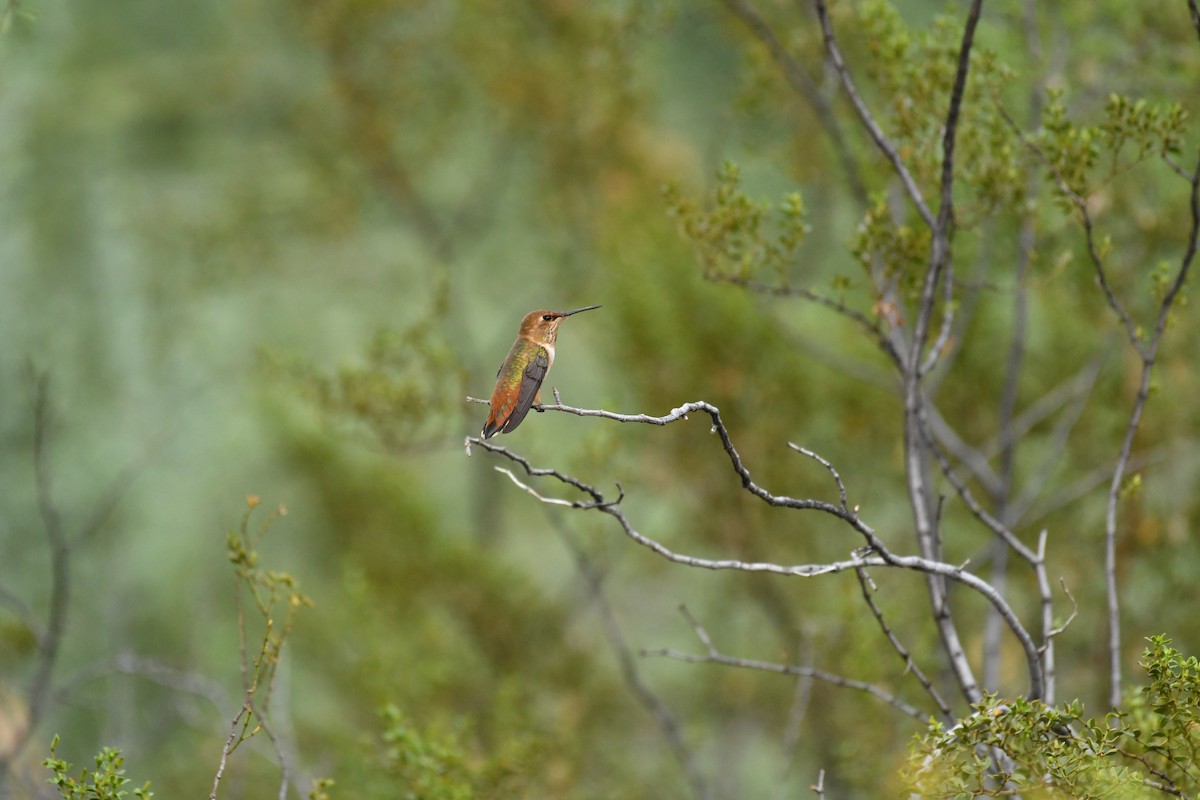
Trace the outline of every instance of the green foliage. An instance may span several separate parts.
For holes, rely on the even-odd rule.
[[[60,739],[55,735],[50,746],[50,756],[42,762],[53,774],[48,782],[58,788],[62,800],[120,800],[130,795],[124,787],[131,783],[131,779],[125,777],[124,758],[118,750],[106,746],[95,757],[95,767],[92,771],[84,767],[78,779],[69,775],[73,765],[55,756]],[[155,796],[148,781],[141,786],[133,789],[133,797],[139,800],[149,800]]]
[[[695,200],[684,195],[677,184],[668,184],[664,191],[669,211],[678,221],[681,231],[694,245],[705,275],[710,278],[725,277],[748,279],[767,269],[784,279],[796,261],[800,247],[810,230],[803,198],[798,191],[789,193],[774,208],[766,201],[753,199],[742,189],[740,167],[727,160],[716,173],[717,185],[707,209]]]
[[[447,342],[437,317],[448,312],[445,303],[439,302],[418,322],[402,330],[383,328],[377,330],[365,349],[360,363],[345,365],[330,374],[307,361],[268,353],[267,360],[276,372],[287,378],[330,424],[361,439],[369,438],[392,452],[418,448],[445,435],[461,417],[458,401],[465,394],[466,378],[462,365]]]
[[[335,795],[394,798],[397,784],[362,740],[380,704],[394,699],[426,753],[436,744],[459,786],[480,791],[479,770],[511,746],[532,789],[513,796],[589,798],[690,795],[655,726],[622,685],[593,614],[539,507],[459,446],[481,411],[460,396],[487,390],[518,318],[535,305],[605,303],[605,318],[572,331],[554,375],[569,402],[652,413],[698,397],[718,403],[749,469],[771,491],[831,499],[830,476],[782,446],[794,440],[832,460],[869,520],[904,549],[912,517],[900,490],[902,413],[878,348],[822,309],[724,290],[696,274],[833,283],[829,295],[900,324],[928,257],[929,236],[828,70],[818,25],[794,3],[754,2],[783,47],[827,99],[867,197],[850,188],[816,110],[789,86],[769,49],[722,4],[349,0],[179,5],[143,0],[65,7],[26,1],[45,21],[17,19],[1,45],[0,210],[5,285],[0,310],[7,355],[53,363],[64,390],[63,447],[54,479],[70,520],[108,489],[101,479],[163,427],[176,432],[124,499],[72,578],[73,603],[54,698],[75,667],[128,649],[205,675],[230,677],[229,568],[212,549],[211,499],[251,483],[292,497],[287,557],[322,604],[302,616],[286,663],[298,762],[337,764]],[[929,384],[944,418],[996,465],[994,421],[1019,290],[1028,293],[1024,372],[1013,383],[1016,413],[1031,426],[1012,467],[1028,516],[1014,533],[1029,542],[1048,529],[1047,566],[1077,593],[1084,630],[1102,625],[1097,540],[1103,490],[1072,495],[1113,458],[1135,384],[1124,349],[1096,336],[1112,320],[1081,247],[1076,215],[1054,213],[1039,147],[1088,198],[1119,297],[1165,292],[1188,224],[1184,181],[1156,158],[1178,146],[1185,171],[1196,142],[1170,101],[1193,104],[1200,49],[1178,0],[1064,0],[1051,4],[988,0],[971,65],[955,166],[953,357]],[[844,556],[851,544],[826,520],[763,508],[741,491],[716,442],[691,422],[660,431],[545,413],[502,444],[603,486],[621,480],[631,521],[681,550],[794,564]],[[549,512],[586,540],[618,622],[634,647],[684,643],[674,605],[685,600],[732,652],[808,663],[919,697],[882,648],[858,597],[838,584],[690,573],[629,547],[606,519]],[[828,771],[831,797],[888,797],[911,730],[853,694],[816,686],[795,748],[782,752],[793,685],[725,671],[638,661],[646,684],[665,699],[704,769],[722,754],[713,796],[804,795],[818,768]],[[1194,431],[1200,355],[1194,315],[1179,313],[1136,444],[1137,471],[1121,498],[1122,628],[1131,636],[1162,627],[1194,641],[1197,615],[1173,596],[1198,570]],[[944,116],[961,33],[961,4],[838,0],[829,8],[855,84],[936,212]],[[120,727],[154,763],[157,792],[190,797],[212,774],[211,735],[181,722],[176,697],[138,676],[117,675],[77,687],[39,721],[73,740],[110,728],[110,708],[127,714]],[[45,585],[35,491],[23,447],[3,452],[2,587],[40,615]],[[926,670],[941,667],[920,581],[879,575],[890,622]],[[1099,697],[1103,642],[1069,633],[1058,640],[1060,697]],[[0,680],[20,688],[38,653],[38,631],[13,603],[0,620]],[[980,566],[991,538],[947,500],[945,558]],[[1088,406],[1045,394],[1092,358],[1105,358]],[[245,796],[268,796],[277,777],[264,760],[245,758],[235,775]],[[4,369],[5,441],[25,441],[24,399]],[[253,600],[244,592],[249,656],[274,653]],[[1007,697],[1023,688],[1005,638],[997,687]],[[958,617],[973,657],[984,612],[965,602]],[[262,371],[250,357],[258,347],[305,362]],[[748,69],[756,82],[753,115],[731,95]],[[1017,227],[1033,235],[1029,269],[1017,279]],[[1032,620],[1019,567],[1010,564],[1018,614]],[[1023,114],[1047,85],[1046,125]],[[321,415],[278,414],[300,393]],[[253,543],[234,558],[269,578]],[[668,200],[684,237],[674,234],[658,186],[676,181]],[[277,581],[276,626],[295,587]],[[711,193],[693,189],[726,158]],[[1028,52],[1032,29],[1048,59]]]
[[[1153,104],[1142,98],[1136,100],[1116,93],[1110,93],[1104,111],[1104,120],[1098,124],[1081,124],[1070,121],[1062,89],[1050,89],[1042,115],[1041,130],[1030,141],[1044,159],[1049,171],[1048,178],[1055,190],[1058,202],[1069,210],[1074,210],[1079,198],[1086,198],[1120,174],[1150,158],[1175,155],[1180,152],[1188,121],[1188,114],[1178,102]]]
[[[851,243],[851,252],[868,276],[879,266],[887,278],[901,279],[903,287],[911,293],[919,289],[920,267],[927,262],[931,235],[927,226],[919,223],[914,225],[898,222],[894,217],[884,196],[878,196],[865,214]]]
[[[507,797],[547,797],[556,794],[554,785],[538,778],[532,763],[545,756],[544,749],[538,739],[520,735],[505,738],[490,752],[484,753],[468,742],[472,737],[466,723],[419,725],[395,704],[388,704],[379,711],[384,727],[369,780],[358,789],[373,796],[402,798],[406,800],[496,800]]]
[[[924,798],[961,798],[1034,794],[1039,797],[1084,800],[1107,798],[1146,798],[1170,794],[1194,797],[1200,786],[1197,756],[1200,752],[1200,668],[1195,657],[1183,657],[1164,635],[1152,637],[1141,662],[1151,682],[1130,698],[1128,710],[1112,713],[1102,720],[1084,719],[1078,700],[1055,708],[1023,699],[1003,700],[991,694],[973,707],[973,713],[950,728],[935,722],[927,734],[916,739],[905,774],[910,790]]]
[[[873,89],[883,97],[877,105],[881,124],[933,207],[940,188],[945,120],[958,62],[962,23],[956,14],[938,14],[926,30],[915,31],[903,21],[895,5],[885,0],[870,0],[854,7],[854,20],[861,27],[867,42],[865,63]],[[959,223],[965,227],[973,224],[997,208],[1010,208],[1024,196],[1023,154],[1018,140],[1007,124],[997,99],[1017,76],[995,51],[978,42],[971,52],[966,92],[960,116],[955,154],[955,173]]]
[[[1200,793],[1200,663],[1195,656],[1185,656],[1172,646],[1170,639],[1160,634],[1149,638],[1150,645],[1143,654],[1141,664],[1151,681],[1130,698],[1128,710],[1120,716],[1120,726],[1127,737],[1122,743],[1124,751],[1160,780],[1180,790],[1184,796],[1195,797]]]
[[[382,756],[382,766],[394,780],[403,800],[468,800],[475,797],[475,780],[462,745],[453,732],[423,731],[417,728],[393,705],[389,705],[380,712],[386,727],[382,737],[385,747]]]

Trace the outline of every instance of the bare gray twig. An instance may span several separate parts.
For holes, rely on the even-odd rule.
[[[703,800],[710,796],[707,783],[700,771],[692,751],[684,741],[682,732],[670,710],[658,695],[642,680],[628,643],[604,594],[601,576],[585,552],[575,541],[556,517],[551,517],[553,527],[574,560],[579,573],[583,578],[590,598],[598,614],[606,636],[615,655],[623,678],[639,703],[654,719],[661,730],[676,760],[680,765],[696,797]],[[517,484],[522,485],[508,470],[503,470]]]
[[[784,47],[768,23],[748,0],[724,0],[726,6],[754,35],[765,46],[791,88],[809,104],[826,133],[842,167],[855,199],[864,206],[868,201],[868,194],[855,159],[849,147],[840,123],[831,106],[802,65],[798,63]]]
[[[835,37],[825,0],[815,0],[815,5],[825,44],[831,62],[841,81],[844,90],[863,126],[876,146],[888,160],[901,181],[910,200],[924,221],[931,229],[935,227],[935,218],[924,198],[920,189],[894,146],[880,127],[859,93],[850,75]]]
[[[944,722],[953,722],[954,716],[949,706],[921,669],[905,646],[901,643],[884,618],[872,595],[874,586],[866,570],[860,567],[856,571],[864,599],[884,634],[893,648],[901,658],[905,665],[905,671],[911,672],[937,706]]]
[[[723,570],[728,569],[808,577],[845,571],[865,566],[885,566],[913,570],[930,576],[962,583],[980,594],[993,605],[1021,644],[1029,670],[1031,698],[1040,698],[1043,690],[1041,663],[1037,647],[1012,609],[986,581],[966,571],[962,565],[954,565],[924,556],[902,556],[892,553],[869,525],[860,519],[856,511],[820,500],[795,498],[772,494],[754,482],[732,442],[716,407],[704,401],[696,401],[679,407],[662,416],[620,414],[600,409],[582,409],[559,404],[542,406],[547,410],[635,423],[663,425],[686,419],[689,412],[704,412],[712,421],[711,431],[717,433],[734,469],[746,490],[770,505],[801,510],[817,510],[841,519],[861,535],[866,542],[865,556],[856,554],[851,560],[816,564],[782,565],[769,562],[746,562],[735,559],[706,559],[676,552],[636,530],[620,508],[620,497],[610,501],[596,488],[557,470],[535,468],[523,457],[503,447],[475,437],[465,438],[467,453],[477,446],[520,465],[527,475],[552,477],[585,493],[592,499],[574,507],[594,509],[613,516],[629,538],[672,562],[705,569]],[[512,475],[510,479],[533,496],[541,495]],[[468,398],[472,402],[487,402]]]
[[[713,644],[708,634],[685,607],[681,606],[681,611],[706,649],[704,654],[686,653],[667,648],[642,650],[642,655],[648,657],[664,657],[692,663],[710,663],[782,674],[808,677],[842,687],[855,689],[866,692],[892,706],[903,713],[922,721],[928,718],[918,709],[878,686],[866,682],[855,680],[814,668],[733,657],[722,654]]]
[[[752,292],[780,297],[799,297],[826,307],[851,320],[866,333],[875,338],[881,350],[897,365],[901,365],[901,354],[878,321],[861,312],[846,305],[842,302],[803,287],[768,285],[748,279],[730,275],[711,275],[706,278],[712,282],[737,286]]]
[[[1121,692],[1121,673],[1119,603],[1116,563],[1117,510],[1119,497],[1125,481],[1126,470],[1132,454],[1133,441],[1140,424],[1141,417],[1150,394],[1150,379],[1172,307],[1187,278],[1194,260],[1200,235],[1200,157],[1190,181],[1189,201],[1191,220],[1186,246],[1177,272],[1159,305],[1154,331],[1141,345],[1136,339],[1133,343],[1141,357],[1142,365],[1138,391],[1130,415],[1108,492],[1105,529],[1105,553],[1110,665],[1110,705],[1115,708],[1120,706]]]

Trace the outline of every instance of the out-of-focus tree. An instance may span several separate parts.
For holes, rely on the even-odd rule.
[[[289,503],[287,568],[317,601],[294,630],[273,706],[301,772],[333,776],[328,795],[395,796],[395,784],[461,794],[501,787],[545,797],[769,796],[802,793],[820,772],[830,797],[895,792],[914,732],[1007,703],[1014,715],[958,729],[967,748],[997,730],[1050,731],[1064,719],[1014,701],[1040,679],[1043,697],[1110,707],[1146,636],[1168,630],[1185,653],[1195,651],[1195,616],[1176,596],[1200,563],[1193,541],[1195,341],[1184,292],[1171,295],[1192,226],[1188,202],[1198,50],[1186,2],[988,2],[965,49],[968,12],[918,2],[506,3],[341,0],[325,3],[217,3],[169,10],[152,0],[119,0],[100,9],[27,2],[6,5],[0,58],[0,326],[3,408],[24,408],[23,359],[48,367],[62,403],[55,455],[57,501],[72,522],[147,442],[163,440],[100,535],[77,553],[57,682],[27,757],[40,757],[55,730],[64,760],[78,763],[111,744],[162,794],[183,795],[208,782],[232,713],[152,681],[152,663],[200,679],[212,697],[237,698],[236,654],[218,500],[254,491]],[[562,337],[551,382],[568,405],[662,414],[700,397],[712,404],[755,485],[775,494],[824,500],[834,514],[793,516],[747,495],[702,410],[661,430],[557,413],[531,415],[505,447],[592,484],[638,530],[678,552],[743,563],[826,564],[858,558],[869,572],[807,578],[690,570],[629,546],[607,517],[539,506],[491,467],[513,464],[461,448],[485,414],[462,395],[483,396],[524,312],[604,304]],[[30,414],[0,417],[5,437],[0,586],[8,591],[0,659],[4,714],[14,719],[37,666],[36,628],[47,612],[48,551],[31,478]],[[270,747],[231,766],[230,792],[273,792],[279,772]],[[784,676],[637,657],[639,646],[713,660],[693,632],[698,629],[722,658],[770,665]],[[965,568],[929,577],[868,563],[889,556]],[[830,472],[787,442],[828,460],[850,498],[842,507]]]

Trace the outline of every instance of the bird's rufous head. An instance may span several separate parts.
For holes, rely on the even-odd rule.
[[[595,305],[564,312],[545,310],[539,310],[531,312],[524,317],[521,324],[520,335],[531,339],[540,343],[553,344],[556,339],[558,326],[563,319],[574,314],[602,307]]]

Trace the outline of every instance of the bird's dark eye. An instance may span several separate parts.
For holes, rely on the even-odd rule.
[[[542,316],[542,320],[545,321],[550,321],[553,319],[552,315],[547,314]]]

